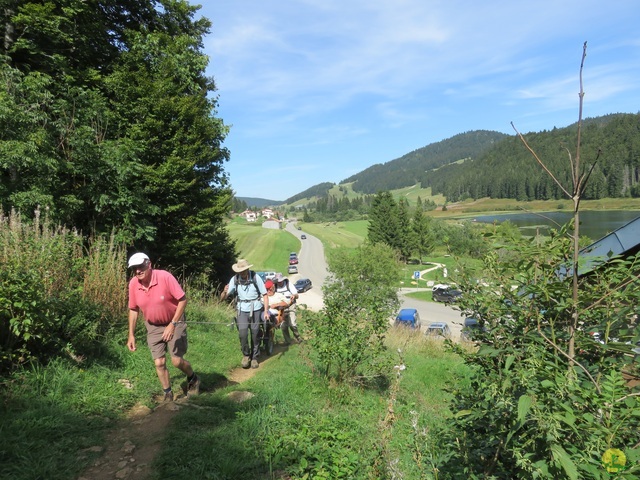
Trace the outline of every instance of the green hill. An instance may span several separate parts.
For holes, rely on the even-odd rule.
[[[329,182],[320,183],[282,202],[289,206],[300,206],[326,198],[351,200],[381,191],[392,191],[396,197],[405,196],[408,200],[428,199],[440,204],[480,198],[511,199],[522,201],[550,200],[564,198],[563,192],[543,170],[517,136],[491,131],[480,130],[462,133],[426,146],[383,164],[376,164],[336,184]],[[591,171],[583,199],[640,197],[640,114],[611,114],[584,120],[582,129],[581,164]],[[571,190],[572,186],[568,162],[569,155],[575,156],[577,123],[566,127],[524,134],[526,140],[566,189]]]
[[[488,150],[508,136],[500,132],[480,130],[463,133],[442,141],[415,150],[397,159],[370,167],[361,172],[346,179],[342,183],[353,183],[353,190],[357,192],[372,194],[382,191],[389,191],[411,186],[415,184],[417,178],[423,178],[426,172],[430,172],[451,164],[464,163],[475,160]]]

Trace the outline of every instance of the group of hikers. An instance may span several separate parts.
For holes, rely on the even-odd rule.
[[[163,402],[171,402],[174,398],[166,362],[166,352],[170,354],[172,364],[187,376],[187,396],[198,395],[200,387],[200,379],[194,371],[190,363],[183,358],[187,350],[187,337],[185,311],[187,300],[185,293],[177,280],[169,271],[153,269],[150,258],[144,253],[138,252],[129,257],[128,268],[134,273],[129,283],[129,332],[127,346],[132,351],[136,350],[135,330],[139,313],[143,313],[147,335],[147,341],[164,394]],[[221,299],[231,299],[235,301],[236,315],[235,319],[243,357],[241,363],[242,368],[259,368],[260,332],[267,325],[279,326],[287,346],[291,343],[290,330],[297,342],[302,342],[297,326],[296,311],[297,289],[279,272],[274,278],[265,280],[251,269],[252,265],[246,259],[240,259],[231,267],[235,273],[219,295]]]
[[[225,286],[221,293],[221,299],[234,298],[236,302],[236,321],[243,357],[241,364],[243,368],[258,368],[259,364],[258,359],[260,355],[260,344],[258,340],[262,323],[272,322],[279,314],[283,316],[283,321],[280,326],[286,344],[290,344],[291,340],[289,330],[290,329],[299,343],[301,338],[297,328],[295,303],[298,297],[298,292],[282,274],[278,273],[273,280],[269,279],[263,281],[262,277],[251,270],[252,265],[244,259],[240,259],[232,267],[236,273]]]

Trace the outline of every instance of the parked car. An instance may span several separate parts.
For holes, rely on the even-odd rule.
[[[301,227],[299,226],[296,228],[299,230],[301,230]]]
[[[290,257],[289,261],[289,265],[297,265],[299,262],[297,257]]]
[[[463,327],[461,331],[460,338],[463,341],[471,341],[475,340],[474,335],[481,331],[480,323],[476,318],[470,317],[466,317],[463,323]],[[483,326],[482,331],[487,331],[487,328]]]
[[[289,265],[288,269],[288,273],[291,274],[297,274],[298,272],[298,267],[295,265]]]
[[[446,322],[432,322],[427,328],[424,335],[433,336],[441,336],[445,338],[451,338],[451,332],[450,328]]]
[[[260,271],[255,273],[262,278],[263,282],[264,282],[269,279],[273,280],[275,278],[276,274],[276,272],[266,272]]]
[[[312,288],[312,283],[310,279],[306,278],[301,278],[294,283],[294,286],[299,293],[303,293]]]
[[[395,326],[404,326],[409,327],[415,329],[420,329],[421,325],[420,318],[418,311],[414,308],[406,308],[400,310],[395,319]]]
[[[463,293],[459,290],[448,287],[442,286],[443,287],[436,288],[432,290],[432,298],[434,301],[446,303],[454,303],[459,300],[459,299],[462,294]]]
[[[302,240],[306,239],[306,235],[304,234],[303,233],[300,237]]]

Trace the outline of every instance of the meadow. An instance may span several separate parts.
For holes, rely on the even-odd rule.
[[[306,343],[280,347],[248,380],[238,383],[229,381],[241,360],[238,338],[232,323],[233,312],[211,292],[203,292],[187,283],[189,326],[189,359],[202,379],[201,395],[182,405],[165,431],[162,446],[152,464],[152,478],[253,479],[339,479],[392,478],[395,472],[402,472],[404,478],[436,478],[437,431],[446,427],[450,384],[466,382],[467,370],[459,356],[446,350],[442,343],[401,331],[389,330],[385,342],[398,368],[388,371],[389,386],[381,388],[335,383],[319,373],[313,349]],[[140,405],[155,409],[160,391],[141,325],[137,330],[139,349],[131,353],[126,347],[127,330],[126,309],[122,302],[109,312],[110,326],[99,341],[100,347],[88,357],[61,354],[41,363],[35,359],[6,374],[0,379],[3,398],[0,408],[0,478],[21,480],[78,478],[87,467],[100,459],[110,431],[128,429],[128,412]],[[230,227],[241,251],[257,268],[277,269],[299,241],[286,232],[232,223]],[[117,250],[112,259],[102,258],[101,265],[122,282],[111,286],[121,293],[126,282],[122,253]],[[15,263],[29,262],[30,248],[43,240],[34,238],[17,244],[11,258]],[[234,403],[228,395],[235,391],[250,392],[254,397],[243,403]],[[184,378],[170,365],[173,388],[179,393]],[[68,253],[78,265],[86,260],[81,249]],[[300,331],[305,335],[306,311],[299,314]]]

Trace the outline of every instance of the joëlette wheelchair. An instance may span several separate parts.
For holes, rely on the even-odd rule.
[[[279,308],[277,314],[270,314],[268,320],[263,320],[260,324],[258,339],[261,350],[270,356],[273,352],[275,344],[275,335],[276,329],[279,329],[285,318],[285,308]]]

